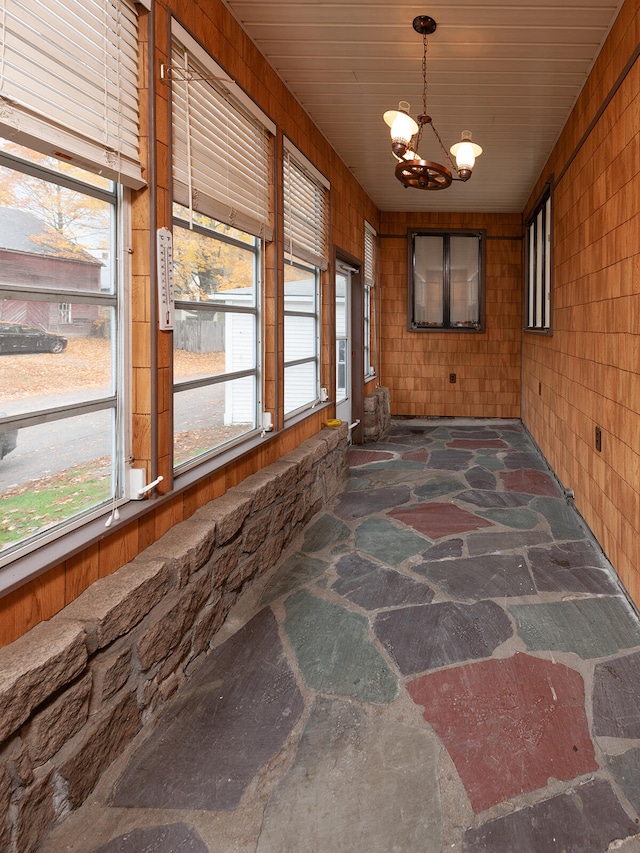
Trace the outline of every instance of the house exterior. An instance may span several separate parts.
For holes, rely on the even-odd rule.
[[[66,289],[73,291],[83,289],[98,292],[101,286],[101,271],[104,266],[102,261],[67,241],[56,241],[55,236],[37,216],[25,211],[0,207],[0,283],[51,288],[63,282]],[[89,334],[98,314],[95,306],[77,305],[72,309],[70,301],[57,303],[20,300],[6,300],[0,303],[0,320],[28,325],[67,336]]]

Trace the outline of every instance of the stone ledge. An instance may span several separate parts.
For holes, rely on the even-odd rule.
[[[70,620],[84,624],[87,635],[87,645],[90,653],[106,646],[118,637],[128,632],[163,598],[169,587],[169,572],[168,561],[150,558],[144,553],[112,574],[95,582],[76,599],[53,618],[50,622]]]
[[[0,849],[4,853],[24,853],[37,847],[55,823],[80,806],[109,765],[142,727],[152,723],[161,707],[203,658],[243,586],[274,567],[299,525],[305,523],[339,490],[347,476],[348,429],[344,426],[324,429],[267,467],[255,473],[178,524],[128,564],[96,582],[48,622],[42,623],[0,651]]]
[[[0,650],[0,743],[17,729],[41,703],[69,683],[86,668],[88,657],[85,630],[79,620],[71,621],[54,619],[48,622],[41,623],[13,643]]]

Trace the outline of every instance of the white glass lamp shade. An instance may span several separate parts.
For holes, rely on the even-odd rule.
[[[461,140],[453,145],[450,150],[452,155],[456,158],[457,169],[459,173],[468,173],[467,178],[473,169],[476,157],[482,153],[482,148],[472,141],[472,135],[470,131],[462,131]]]
[[[391,110],[384,113],[383,117],[385,122],[391,129],[391,133],[392,145],[400,144],[407,148],[412,138],[419,130],[418,126],[414,119],[409,115],[410,106],[409,102],[401,101],[398,106],[398,110]]]

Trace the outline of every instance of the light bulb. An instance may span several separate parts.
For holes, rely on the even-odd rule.
[[[410,104],[405,101],[399,101],[398,110],[393,110],[385,112],[383,116],[385,122],[390,128],[392,143],[392,150],[396,156],[403,157],[413,136],[418,132],[418,125],[415,121],[409,114]]]
[[[482,148],[472,141],[472,133],[466,129],[461,135],[461,140],[453,145],[450,150],[452,155],[456,157],[456,164],[459,178],[464,181],[468,180],[475,164],[475,160],[482,152]]]

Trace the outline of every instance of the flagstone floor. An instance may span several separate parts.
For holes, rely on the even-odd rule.
[[[300,535],[274,573],[246,593],[215,641],[217,645],[151,730],[118,759],[85,806],[55,830],[45,851],[195,853],[439,853],[443,851],[488,851],[492,853],[595,853],[609,850],[640,851],[640,623],[604,557],[518,422],[399,420],[381,442],[350,450],[350,479],[344,491]]]

